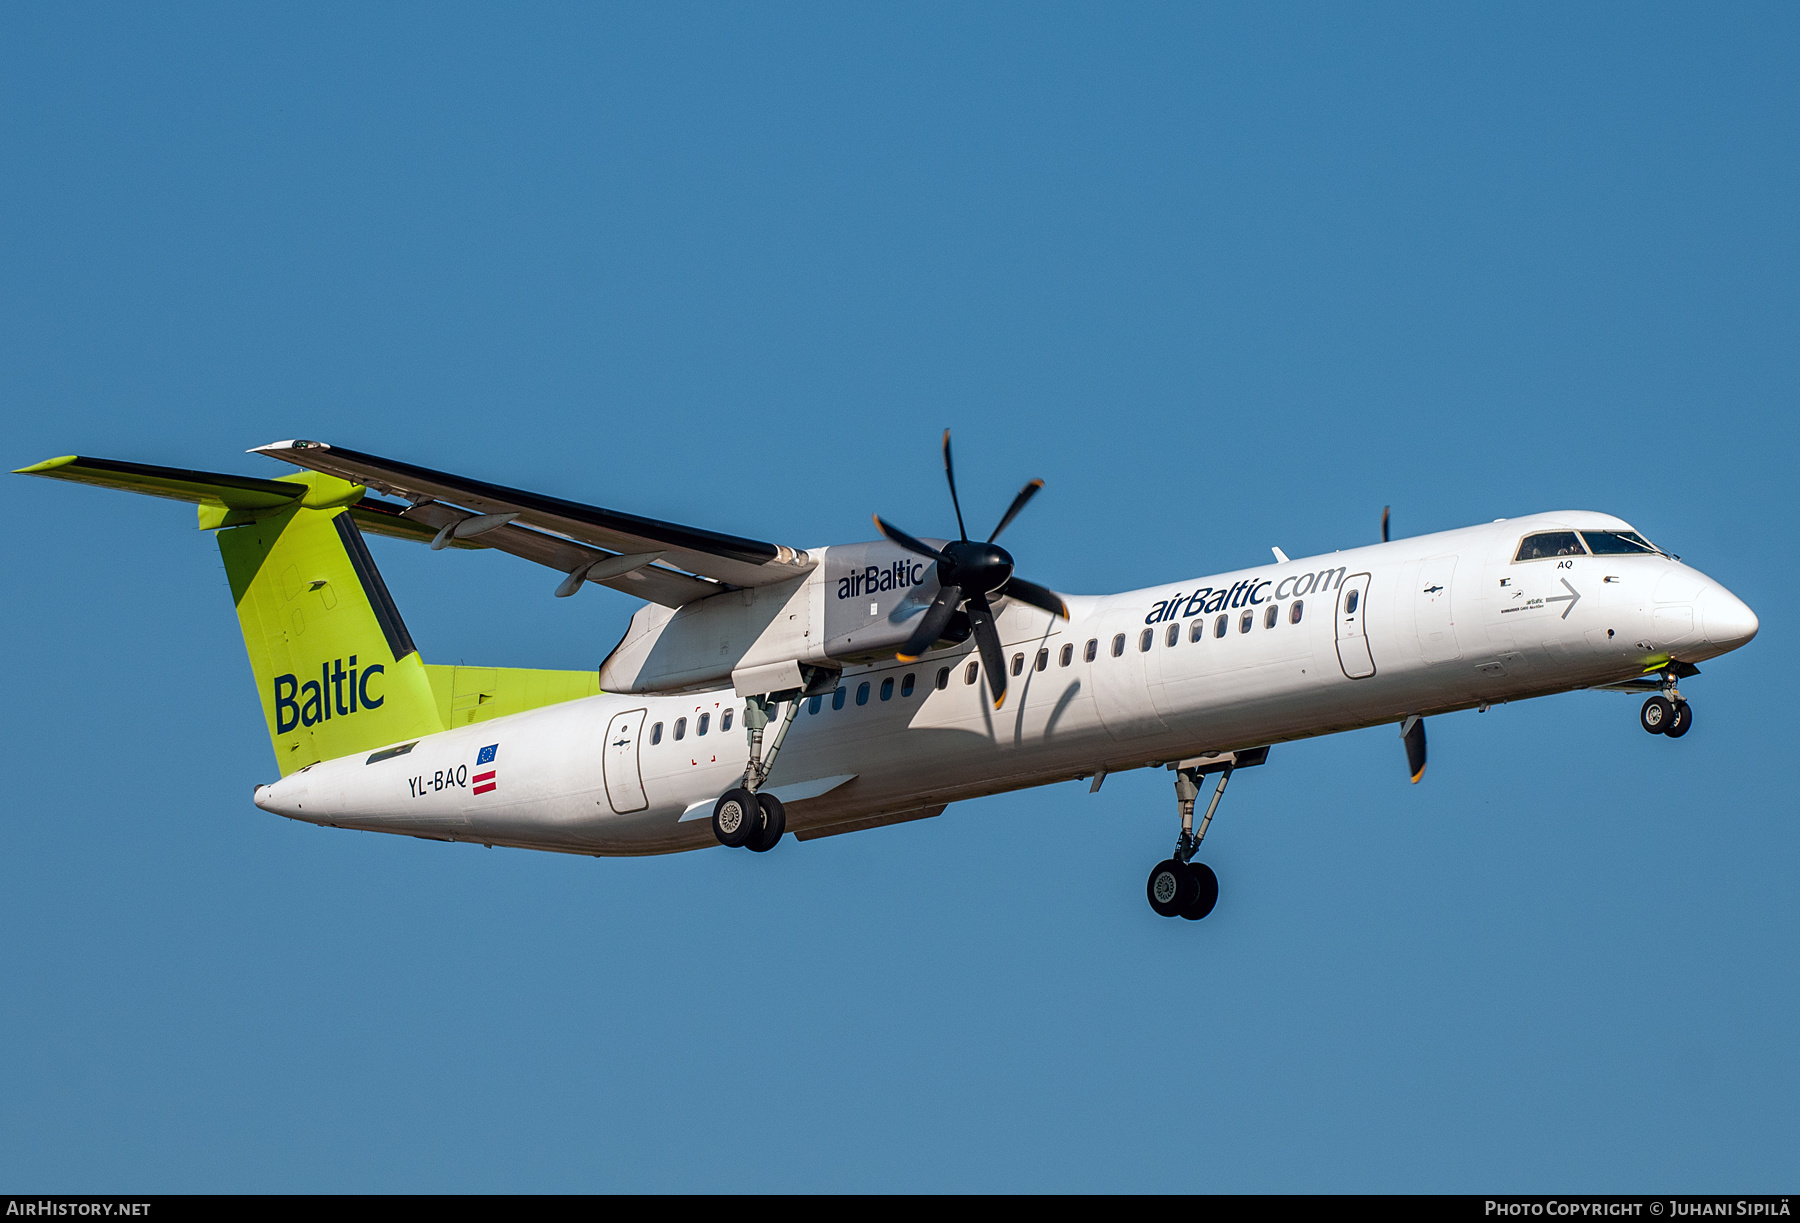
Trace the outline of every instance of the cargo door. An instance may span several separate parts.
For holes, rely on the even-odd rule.
[[[1452,613],[1452,585],[1458,558],[1452,555],[1427,559],[1421,566],[1415,589],[1415,621],[1422,659],[1427,663],[1449,662],[1461,658],[1461,652],[1457,641]]]

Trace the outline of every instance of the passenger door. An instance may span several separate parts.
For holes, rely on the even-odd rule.
[[[615,812],[622,814],[646,809],[648,804],[641,776],[639,756],[639,741],[647,711],[642,708],[615,714],[609,722],[603,748],[603,776],[608,799]]]
[[[1375,675],[1376,669],[1369,647],[1365,627],[1368,591],[1372,575],[1366,572],[1348,576],[1338,591],[1336,626],[1336,644],[1341,666],[1346,676],[1353,680]]]

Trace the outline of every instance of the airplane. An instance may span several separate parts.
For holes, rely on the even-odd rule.
[[[674,524],[483,482],[316,441],[284,440],[250,450],[301,469],[273,480],[65,455],[19,472],[196,503],[200,528],[216,532],[280,775],[253,791],[259,809],[315,825],[598,856],[654,855],[720,845],[768,853],[791,830],[799,842],[939,816],[952,802],[1077,779],[1097,792],[1109,774],[1148,766],[1173,773],[1178,827],[1173,852],[1150,871],[1145,896],[1158,916],[1203,919],[1218,901],[1217,874],[1195,858],[1235,770],[1264,764],[1273,745],[1380,724],[1398,725],[1412,782],[1426,770],[1426,717],[1585,688],[1641,693],[1644,730],[1679,739],[1695,716],[1677,685],[1757,634],[1758,617],[1732,593],[1608,513],[1561,510],[1392,541],[1384,509],[1380,543],[1268,564],[1111,595],[1063,595],[1020,577],[998,538],[1043,485],[1028,482],[984,541],[970,538],[960,507],[948,429],[941,448],[958,536],[916,537],[876,516],[877,541],[803,549]],[[494,548],[556,570],[558,598],[595,583],[642,599],[618,643],[593,672],[425,664],[365,543],[368,533],[426,543],[434,550]],[[1204,782],[1217,774],[1204,814],[1195,819]]]

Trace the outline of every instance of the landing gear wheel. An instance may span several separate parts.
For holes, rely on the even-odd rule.
[[[1678,738],[1686,734],[1692,725],[1692,716],[1689,704],[1683,700],[1678,700],[1673,703],[1673,715],[1662,732],[1670,738]]]
[[[1175,859],[1166,859],[1153,869],[1147,881],[1146,892],[1150,905],[1157,914],[1164,917],[1175,917],[1193,902],[1199,890],[1193,871],[1186,865]]]
[[[1196,885],[1194,898],[1178,913],[1183,919],[1199,920],[1207,916],[1215,907],[1218,897],[1218,881],[1212,869],[1204,863],[1189,864],[1188,869]]]
[[[731,847],[742,847],[761,823],[757,796],[742,787],[736,787],[725,792],[716,803],[712,819],[712,826],[715,836],[721,844]]]
[[[772,795],[758,793],[756,798],[760,808],[760,817],[756,829],[745,841],[745,846],[755,852],[766,852],[776,846],[785,831],[785,809],[782,803]]]
[[[1675,716],[1675,704],[1662,696],[1652,696],[1646,700],[1640,711],[1640,721],[1645,731],[1655,734],[1666,733]]]

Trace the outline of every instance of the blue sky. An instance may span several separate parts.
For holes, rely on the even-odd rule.
[[[11,7],[0,13],[0,371],[10,468],[69,452],[273,476],[284,469],[243,449],[308,436],[620,509],[803,546],[868,539],[875,510],[921,534],[948,529],[936,435],[952,425],[970,520],[991,521],[1028,476],[1048,485],[1006,538],[1028,577],[1070,592],[1127,589],[1375,539],[1384,503],[1404,535],[1557,507],[1615,511],[1749,601],[1762,636],[1689,683],[1696,728],[1680,742],[1645,736],[1630,697],[1581,693],[1433,720],[1431,773],[1412,788],[1393,727],[1285,746],[1237,781],[1206,843],[1223,899],[1200,925],[1154,918],[1142,882],[1175,832],[1169,775],[1146,771],[956,805],[938,820],[751,854],[599,861],[316,829],[262,814],[248,797],[274,771],[217,552],[182,506],[9,477],[0,481],[10,694],[0,718],[12,762],[0,833],[0,1182],[19,1190],[532,1189],[1783,1190],[1800,1150],[1795,727],[1779,658],[1794,629],[1798,18],[1791,6],[765,7],[539,6],[527,12],[445,7]],[[428,661],[588,668],[617,641],[632,603],[595,587],[571,601],[522,561],[375,542],[376,556]]]

